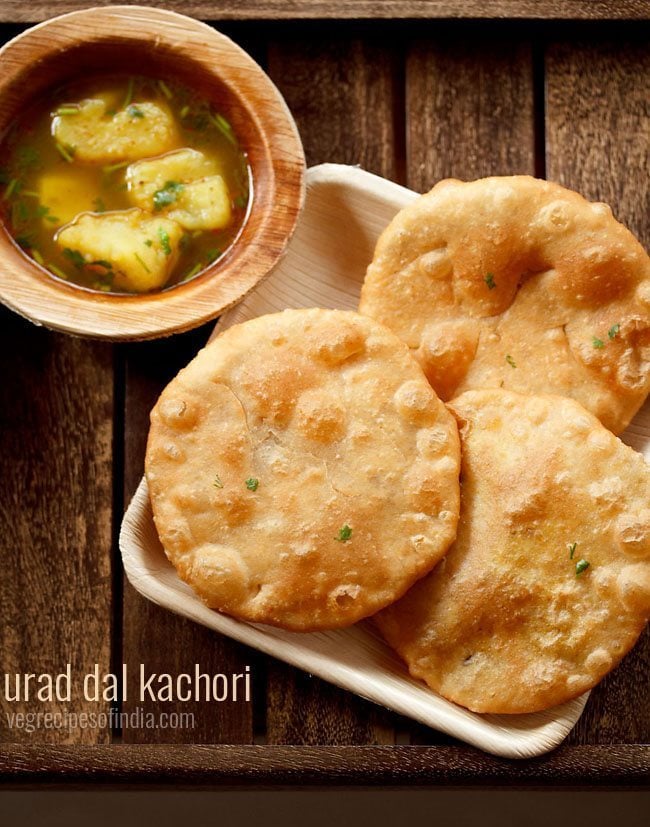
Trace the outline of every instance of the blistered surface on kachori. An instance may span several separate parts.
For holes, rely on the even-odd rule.
[[[389,326],[409,345],[439,396],[445,400],[473,388],[500,387],[524,393],[552,393],[575,398],[616,434],[624,430],[650,391],[650,259],[633,235],[614,219],[608,205],[590,202],[559,185],[524,176],[489,178],[467,183],[447,179],[400,212],[380,237],[363,287],[360,311]]]
[[[573,400],[552,396],[525,396],[501,390],[469,391],[449,403],[460,427],[462,452],[461,511],[457,540],[439,565],[401,600],[376,616],[384,636],[406,660],[411,672],[445,697],[477,712],[526,713],[553,706],[585,692],[611,670],[634,644],[650,614],[650,469],[641,455],[622,443]]]
[[[455,537],[459,507],[459,443],[456,422],[438,399],[403,343],[384,327],[356,313],[302,309],[263,317],[230,328],[204,349],[165,389],[152,413],[145,469],[156,523],[165,551],[181,575],[211,607],[239,617],[299,630],[345,626],[391,603],[439,560]]]

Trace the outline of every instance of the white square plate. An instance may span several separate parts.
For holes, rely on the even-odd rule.
[[[410,677],[403,663],[366,621],[347,629],[316,633],[292,633],[259,624],[241,622],[207,608],[181,580],[163,552],[154,526],[146,483],[143,479],[126,513],[119,538],[126,576],[140,593],[157,604],[404,715],[463,740],[493,754],[513,758],[529,758],[550,751],[564,739],[582,714],[588,695],[543,712],[521,715],[478,715],[442,699],[421,682]],[[236,323],[285,308],[314,307],[356,309],[367,264],[371,259],[377,237],[397,211],[417,197],[416,193],[354,167],[326,164],[308,170],[305,208],[285,258],[263,282],[238,305],[223,315],[215,328],[215,334]],[[645,453],[650,442],[650,409],[647,405],[625,434],[625,441]]]

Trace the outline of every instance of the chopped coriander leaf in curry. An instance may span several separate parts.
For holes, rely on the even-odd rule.
[[[172,181],[167,181],[163,187],[155,191],[152,199],[154,212],[157,212],[176,202],[179,196],[184,190],[184,185],[178,182]]]
[[[226,253],[239,234],[247,215],[250,198],[250,169],[229,119],[190,89],[167,80],[138,77],[96,77],[58,89],[28,108],[2,138],[4,164],[0,172],[0,214],[20,249],[56,277],[90,289],[119,293],[142,293],[168,288],[196,276]]]

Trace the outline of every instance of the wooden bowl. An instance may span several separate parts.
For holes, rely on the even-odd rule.
[[[0,49],[0,135],[26,104],[51,88],[84,76],[128,68],[131,73],[174,78],[197,92],[197,96],[208,100],[229,119],[248,157],[253,179],[253,197],[247,221],[227,255],[192,280],[162,292],[142,295],[114,295],[95,292],[55,279],[19,249],[3,226],[0,232],[0,301],[37,324],[76,334],[114,340],[149,339],[192,328],[216,316],[246,295],[276,264],[285,250],[304,200],[304,154],[296,126],[282,96],[262,69],[235,43],[203,23],[172,12],[136,6],[112,6],[65,14],[29,29]]]

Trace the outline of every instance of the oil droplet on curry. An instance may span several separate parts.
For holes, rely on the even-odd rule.
[[[228,119],[189,89],[173,82],[143,77],[112,77],[71,84],[29,108],[4,136],[0,174],[0,206],[4,222],[23,251],[54,276],[87,288],[112,293],[143,293],[164,289],[193,278],[226,253],[245,223],[251,196],[251,180],[248,162]]]

